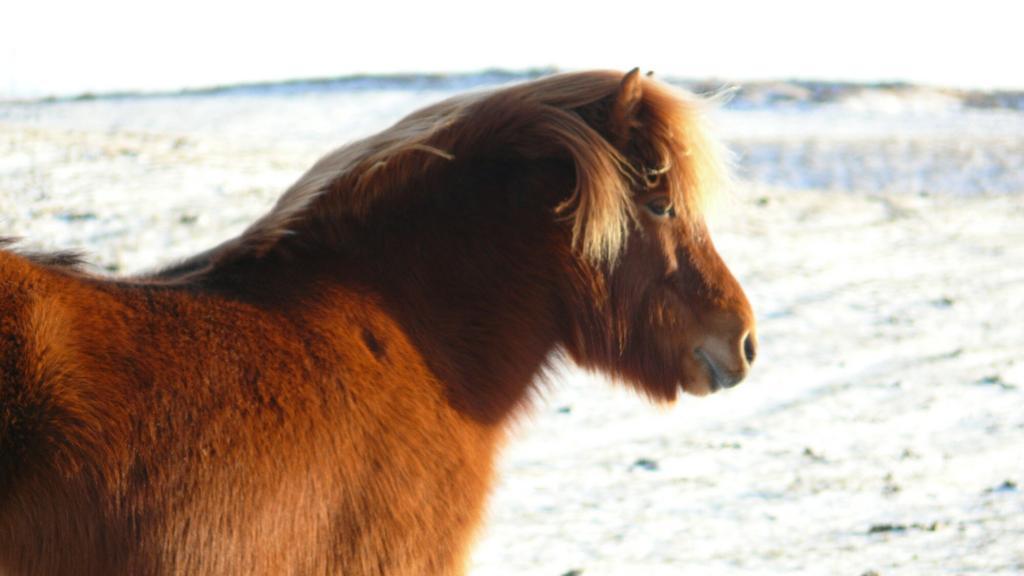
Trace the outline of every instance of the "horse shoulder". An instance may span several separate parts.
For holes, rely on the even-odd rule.
[[[504,433],[497,427],[474,421],[453,405],[446,384],[431,366],[442,359],[427,357],[431,352],[408,326],[403,324],[376,298],[356,292],[340,292],[332,298],[332,315],[318,315],[319,329],[324,329],[335,346],[337,364],[333,366],[352,400],[345,418],[349,420],[350,451],[339,455],[339,461],[351,469],[345,480],[352,483],[350,494],[360,494],[363,516],[337,533],[340,540],[355,537],[361,523],[374,523],[394,541],[413,541],[416,554],[396,555],[394,550],[368,546],[357,552],[361,559],[391,565],[394,573],[455,573],[468,552],[468,546],[482,518],[484,502],[493,478],[493,459]]]

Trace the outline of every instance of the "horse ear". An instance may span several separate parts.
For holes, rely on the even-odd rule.
[[[609,130],[615,139],[617,145],[624,145],[629,139],[631,130],[637,126],[636,117],[642,97],[642,81],[639,68],[634,68],[623,77],[616,93],[609,118]]]

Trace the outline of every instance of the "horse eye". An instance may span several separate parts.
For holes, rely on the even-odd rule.
[[[656,188],[660,186],[663,175],[669,171],[671,165],[666,165],[662,167],[653,169],[645,168],[642,170],[646,185],[650,189]]]
[[[676,214],[674,207],[671,202],[667,197],[660,197],[650,201],[646,205],[647,209],[653,214],[660,217],[674,218]]]

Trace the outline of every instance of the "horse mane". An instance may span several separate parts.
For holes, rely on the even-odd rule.
[[[0,237],[0,250],[5,250],[13,253],[43,267],[79,271],[87,264],[82,253],[74,250],[64,250],[48,252],[44,251],[16,249],[15,245],[19,242],[19,238],[7,237]]]
[[[624,247],[635,212],[632,194],[643,181],[645,170],[659,169],[674,204],[694,218],[703,212],[706,199],[728,180],[728,166],[720,145],[706,134],[703,118],[707,102],[650,78],[642,78],[642,101],[632,131],[654,157],[649,166],[634,166],[610,139],[584,118],[583,109],[599,123],[606,120],[623,76],[619,72],[601,71],[561,74],[513,86],[457,96],[412,113],[384,131],[341,147],[323,157],[287,190],[272,209],[238,237],[162,272],[163,279],[189,275],[237,260],[268,255],[289,241],[305,245],[329,245],[341,235],[332,232],[348,220],[366,221],[378,203],[427,188],[415,184],[441,171],[472,167],[475,161],[490,159],[544,160],[554,158],[571,161],[575,169],[575,188],[557,208],[558,215],[572,222],[573,246],[592,263],[614,265]]]

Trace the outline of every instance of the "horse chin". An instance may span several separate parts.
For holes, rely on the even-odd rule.
[[[716,393],[723,388],[717,383],[713,367],[708,364],[701,356],[695,356],[696,361],[692,367],[688,378],[682,379],[680,388],[686,393],[695,396],[701,397]]]
[[[715,387],[713,383],[709,380],[698,379],[696,380],[685,381],[681,384],[681,388],[684,393],[694,396],[701,397],[710,395],[715,393],[720,389]]]

